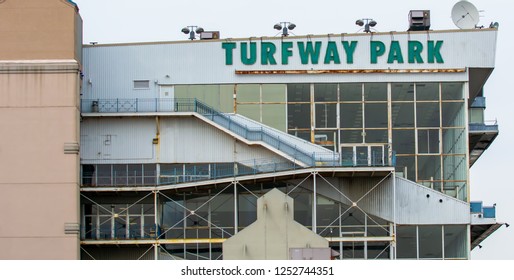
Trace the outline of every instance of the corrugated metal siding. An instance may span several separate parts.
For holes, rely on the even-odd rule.
[[[346,64],[346,56],[341,45],[341,36],[317,37],[310,39],[323,42],[320,58],[320,64],[301,64],[296,43],[299,41],[306,42],[306,38],[290,38],[286,40],[293,42],[293,54],[287,65],[280,65],[281,43],[282,38],[266,38],[262,41],[273,42],[277,46],[276,57],[278,65],[262,65],[258,63],[251,65],[244,65],[239,61],[240,41],[233,53],[234,65],[225,65],[225,50],[221,48],[222,41],[208,41],[163,43],[132,45],[99,45],[84,48],[84,76],[83,98],[153,98],[158,96],[159,84],[208,84],[263,83],[345,82],[414,81],[467,81],[468,73],[431,74],[358,74],[338,75],[334,74],[320,75],[299,74],[295,75],[236,75],[234,70],[290,70],[333,69],[444,69],[475,67],[494,67],[497,31],[481,30],[478,31],[460,31],[402,34],[373,34],[373,40],[383,41],[388,49],[392,40],[400,41],[405,61],[407,57],[407,40],[417,40],[421,42],[443,40],[444,42],[441,52],[445,63],[401,64],[386,64],[387,53],[380,58],[378,64],[371,64],[369,59],[370,37],[366,35],[345,35],[343,40],[358,41],[353,64]],[[325,48],[329,40],[338,42],[338,50],[342,59],[341,64],[322,64]],[[150,80],[150,90],[133,90],[133,80]],[[256,40],[258,48],[257,52],[260,53],[260,40]],[[422,54],[426,61],[426,48]]]
[[[146,163],[154,161],[154,147],[152,140],[156,134],[155,120],[151,118],[84,118],[81,124],[81,157],[82,163]]]
[[[396,191],[397,201],[396,205],[397,221],[398,224],[470,224],[470,207],[468,203],[462,201],[445,195],[439,192],[412,182],[402,178],[396,178]]]
[[[152,163],[156,162],[175,163],[200,163],[246,161],[256,159],[264,159],[279,158],[278,155],[257,144],[250,146],[236,140],[230,135],[194,117],[160,117],[160,140],[158,145],[153,144],[153,139],[157,137],[157,124],[155,118],[125,118],[87,118],[83,120],[81,127],[81,158],[83,164],[106,163]]]
[[[469,224],[470,220],[469,204],[407,180],[400,178],[389,177],[382,182],[366,196],[363,196],[374,187],[383,178],[344,178],[340,179],[338,188],[342,193],[353,201],[360,201],[356,204],[367,213],[384,219],[389,221],[393,221],[394,206],[396,209],[396,220],[398,224],[415,224],[419,225],[438,224]],[[327,183],[320,179],[317,184],[318,194],[351,206],[351,202],[343,196]],[[396,205],[394,205],[394,184],[393,180],[396,180]],[[336,187],[337,183],[331,182]],[[431,196],[427,198],[427,193]],[[442,198],[442,202],[438,201]]]
[[[196,118],[167,118],[161,120],[161,162],[225,162],[244,161],[253,159],[270,158],[277,157],[277,155],[257,145],[251,147],[243,143],[237,141],[230,135]]]

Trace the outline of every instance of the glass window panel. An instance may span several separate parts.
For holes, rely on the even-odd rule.
[[[364,141],[362,135],[362,130],[342,130],[341,133],[341,142],[342,144],[357,143],[363,143]]]
[[[343,254],[342,258],[345,259],[364,259],[364,243],[362,242],[343,242]]]
[[[391,97],[392,101],[413,101],[414,99],[414,84],[406,83],[392,83],[391,86]]]
[[[156,183],[157,174],[156,173],[156,165],[154,164],[143,164],[144,173],[143,174],[143,185],[155,185]]]
[[[484,109],[480,108],[470,108],[469,111],[469,123],[474,123],[483,124],[484,122]]]
[[[414,130],[393,130],[393,135],[392,139],[393,143],[393,150],[398,154],[415,154],[415,135]]]
[[[397,258],[402,259],[417,259],[417,245],[416,226],[397,226]]]
[[[396,159],[396,165],[395,169],[397,173],[397,176],[409,179],[409,180],[414,181],[416,180],[415,160],[415,156],[397,156]]]
[[[316,128],[336,128],[337,126],[337,104],[315,104],[316,120]]]
[[[399,128],[414,127],[414,103],[393,103],[392,106],[392,122],[393,128]]]
[[[234,100],[233,96],[234,92],[234,85],[220,85],[220,105],[219,110],[222,112],[226,113],[230,113],[234,112]]]
[[[467,167],[466,156],[443,156],[444,175],[443,179],[448,180],[467,180]]]
[[[437,180],[437,181],[441,180],[441,161],[440,156],[418,156],[418,180]]]
[[[340,121],[342,129],[343,128],[362,128],[363,120],[362,108],[362,104],[360,103],[345,104],[343,103],[340,108],[341,122]]]
[[[351,101],[362,101],[362,84],[358,83],[360,84],[340,84],[340,90],[341,100],[342,102]]]
[[[314,84],[314,94],[315,102],[333,102],[337,101],[337,84]]]
[[[466,154],[466,144],[467,136],[466,132],[464,128],[461,129],[443,129],[443,137],[442,135],[443,143],[443,154]]]
[[[303,225],[309,227],[312,225],[312,197],[309,193],[294,191],[290,195],[294,200],[294,220]]]
[[[444,182],[444,193],[450,196],[454,197],[463,201],[467,201],[467,185],[465,181],[460,182],[456,181],[454,182]]]
[[[388,123],[387,104],[385,103],[365,103],[365,128],[388,128]]]
[[[310,84],[288,84],[287,87],[287,101],[290,102],[310,102]]]
[[[418,153],[422,154],[433,153],[439,153],[439,130],[437,129],[431,129],[421,130],[422,129],[418,130]]]
[[[305,140],[311,142],[311,132],[309,131],[303,131],[293,130],[289,130],[289,132],[288,133],[295,136]]]
[[[236,86],[236,94],[237,102],[259,102],[260,100],[260,85],[256,84],[242,85],[241,84]]]
[[[286,125],[286,104],[262,104],[262,122],[267,125],[279,130],[285,132],[287,128]]]
[[[93,178],[97,180],[97,181],[96,185],[101,186],[111,185],[112,183],[112,166],[109,164],[98,164],[100,165],[96,165],[96,178]]]
[[[417,83],[416,86],[416,100],[420,101],[429,100],[438,101],[439,99],[439,84],[437,83]]]
[[[443,102],[442,105],[442,123],[443,127],[465,127],[464,108],[464,102]]]
[[[466,225],[444,225],[444,251],[445,259],[467,259],[467,229]]]
[[[238,201],[238,219],[239,217],[238,223],[240,227],[245,227],[251,224],[256,221],[257,217],[257,211],[256,213],[257,205],[257,199],[254,195],[250,194],[240,194]]]
[[[260,104],[238,104],[237,107],[237,113],[247,117],[258,122],[260,122],[260,108],[261,110]]]
[[[329,149],[334,150],[335,147],[337,143],[337,131],[335,130],[324,130],[326,131],[320,130],[316,130],[315,133],[315,143]]]
[[[262,87],[262,101],[265,102],[286,102],[286,85],[284,84],[264,84],[260,87]]]
[[[431,102],[427,103],[416,103],[417,117],[417,127],[440,127],[440,120],[439,103]]]
[[[442,100],[463,100],[463,84],[461,83],[442,83]]]
[[[384,143],[384,144],[388,142],[388,131],[384,129],[385,130],[366,130],[365,141],[365,143]]]
[[[442,226],[418,226],[419,234],[419,255],[420,259],[442,259]]]
[[[311,108],[310,104],[288,104],[288,129],[309,128],[310,130],[311,124],[310,116],[311,118],[310,108]]]
[[[128,184],[128,180],[127,165],[121,164],[117,164],[113,165],[113,170],[114,184],[117,186],[125,186]]]
[[[391,250],[389,246],[390,244],[387,242],[374,242],[372,243],[368,243],[367,247],[368,251],[368,259],[390,259],[390,252]]]
[[[387,101],[387,83],[368,83],[364,84],[364,100],[367,101]]]

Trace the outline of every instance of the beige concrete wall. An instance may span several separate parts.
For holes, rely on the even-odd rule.
[[[0,61],[0,249],[0,259],[79,259],[79,235],[75,233],[65,233],[65,224],[70,223],[79,224],[79,153],[65,153],[65,145],[71,143],[79,143],[79,65],[73,61],[26,61],[22,62]]]
[[[65,0],[0,0],[0,60],[52,59],[75,59],[80,62],[78,49],[82,43],[81,32],[76,29],[82,29],[82,20],[76,11],[74,6]]]
[[[273,189],[257,200],[257,221],[227,240],[223,244],[223,258],[226,260],[263,260],[267,259],[282,260],[286,260],[290,258],[290,248],[328,248],[328,241],[324,238],[314,233],[310,230],[294,220],[294,203],[293,199],[277,189]]]

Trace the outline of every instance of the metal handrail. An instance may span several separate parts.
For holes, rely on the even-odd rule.
[[[340,154],[335,152],[322,153],[306,151],[288,141],[273,133],[269,129],[262,127],[248,127],[229,115],[221,112],[206,104],[196,99],[188,98],[147,98],[121,99],[81,99],[81,112],[86,113],[152,112],[195,112],[246,139],[253,141],[261,141],[286,154],[292,157],[295,162],[301,162],[308,166],[346,166]],[[390,166],[395,159],[386,158],[388,162],[384,165]]]

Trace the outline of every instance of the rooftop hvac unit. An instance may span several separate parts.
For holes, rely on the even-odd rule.
[[[428,10],[411,10],[409,13],[409,31],[429,30],[430,28],[430,11]]]
[[[205,31],[201,33],[200,34],[200,39],[203,40],[219,39],[220,35],[220,32],[218,31]]]

